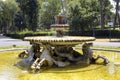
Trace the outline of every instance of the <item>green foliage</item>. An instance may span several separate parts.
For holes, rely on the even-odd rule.
[[[23,14],[22,12],[17,12],[14,17],[14,22],[16,27],[17,25],[18,30],[21,31],[26,28],[26,24],[24,19]]]
[[[40,28],[45,29],[49,29],[51,24],[52,24],[56,21],[54,21],[54,16],[59,14],[60,10],[60,5],[61,7],[60,2],[59,0],[49,0],[45,2],[43,2],[41,3],[41,7],[39,17],[39,24]]]
[[[13,19],[15,14],[18,10],[18,7],[15,1],[13,0],[7,0],[3,2],[4,1],[0,0],[0,32],[2,32],[6,33],[14,30],[14,24]]]
[[[114,38],[120,38],[120,31],[118,30],[110,30],[112,31],[108,30],[96,30],[95,33],[95,37],[102,38],[100,37],[105,38],[111,38],[109,37]]]
[[[120,38],[120,31],[118,30],[110,30],[112,31],[108,30],[95,30],[94,32],[95,36],[93,37],[100,38],[111,38],[109,37],[114,38]],[[93,31],[91,30],[89,30],[87,31],[82,32],[78,31],[69,31],[69,35],[72,36],[93,36]]]
[[[24,30],[26,28],[31,31],[35,31],[34,32],[38,29],[42,30],[49,29],[50,29],[50,25],[54,23],[55,22],[54,17],[54,16],[59,14],[61,11],[61,9],[62,5],[60,0],[46,0],[48,1],[40,0],[16,0],[18,2],[15,2],[15,0],[11,0],[7,0],[4,2],[0,0],[0,28],[1,32],[5,32],[20,31]],[[84,32],[84,31],[93,29],[93,25],[95,27],[99,25],[100,15],[100,5],[98,0],[64,0],[65,14],[68,18],[70,26],[70,30],[75,31],[79,31]],[[111,14],[110,10],[112,7],[110,4],[109,0],[103,0],[103,5],[104,19],[106,24],[111,18]],[[19,5],[19,9],[18,7]]]
[[[95,8],[93,7],[92,6],[90,1],[80,0],[78,3],[80,4],[75,4],[75,5],[70,7],[70,22],[71,28],[69,29],[75,31],[73,30],[82,31],[84,32],[85,30],[89,30],[91,26],[91,24],[95,19],[96,15],[94,18],[93,15],[94,14],[99,13],[93,9]],[[94,10],[94,12],[92,11]]]
[[[17,1],[19,4],[19,6],[23,14],[23,17],[27,20],[26,23],[29,30],[36,31],[36,30],[38,26],[37,22],[38,24],[38,4],[37,0],[17,0]]]
[[[23,39],[24,37],[33,36],[48,36],[52,35],[52,32],[50,31],[40,31],[36,32],[30,31],[27,29],[24,30],[20,32],[13,33],[9,33],[5,35],[13,38]]]
[[[74,1],[72,0],[70,4],[68,5],[70,6],[69,10],[69,14],[70,18],[69,21],[71,28],[70,26],[70,30],[74,30],[73,31],[75,30],[84,32],[85,30],[89,30],[93,28],[93,23],[94,25],[94,27],[98,25],[99,25],[100,15],[100,8],[99,1],[97,0],[79,0],[81,1],[77,0]],[[108,1],[103,1],[104,5],[105,4],[103,8],[104,14],[104,18],[106,23],[108,22],[105,20],[109,20],[108,19],[111,14],[110,9],[113,7],[109,4],[111,3],[107,0]]]

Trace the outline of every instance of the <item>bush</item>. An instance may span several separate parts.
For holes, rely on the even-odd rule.
[[[52,35],[52,32],[48,31],[50,32],[46,31],[42,31],[36,32],[29,31],[25,32],[26,31],[22,32],[12,33],[5,34],[6,36],[19,39],[23,39],[24,37],[33,36],[43,36]]]
[[[95,33],[95,37],[101,37],[105,38],[103,37],[107,38],[111,37],[112,38],[120,38],[120,31],[118,30],[110,30],[112,31],[108,30],[96,30]]]
[[[96,38],[109,38],[111,35],[111,38],[120,38],[120,31],[118,30],[110,30],[112,31],[108,30],[95,30],[94,33]],[[93,31],[91,30],[89,31],[83,31],[85,32],[77,31],[70,31],[68,32],[70,36],[93,36]]]
[[[27,31],[22,31],[24,32],[10,33],[5,35],[13,38],[22,39],[25,37],[32,36],[50,36],[54,33],[51,31],[41,31],[37,32]],[[94,33],[96,38],[110,38],[110,34],[111,36],[111,38],[120,38],[120,31],[118,30],[110,30],[112,31],[108,30],[95,30]],[[71,36],[93,36],[93,31],[92,30],[90,31],[83,31],[85,32],[77,31],[73,31],[65,32],[65,34],[67,34]]]

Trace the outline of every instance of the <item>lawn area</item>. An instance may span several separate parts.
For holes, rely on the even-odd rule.
[[[14,66],[13,65],[21,59],[16,58],[18,57],[16,56],[22,51],[12,51],[8,52],[0,52],[0,80],[119,80],[120,78],[119,73],[120,75],[120,54],[115,52],[96,51],[93,52],[96,54],[102,54],[108,57],[108,58],[110,62],[107,66],[102,65],[102,61],[101,59],[96,62],[99,64],[92,64],[88,66],[80,64],[78,65],[73,65],[63,68],[56,68],[58,67],[51,68],[41,69],[41,73],[36,74],[30,73],[24,70],[22,70]]]
[[[31,47],[29,46],[14,46],[16,47],[12,46],[6,46],[4,47],[0,47],[0,50],[5,50],[12,49],[21,48],[25,48],[26,49]]]

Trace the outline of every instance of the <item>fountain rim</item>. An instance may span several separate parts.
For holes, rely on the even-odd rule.
[[[26,37],[25,36],[24,41],[30,41],[30,42],[39,44],[43,43],[47,43],[53,45],[74,45],[72,46],[77,45],[84,42],[94,41],[95,39],[95,37],[88,37],[84,36],[86,37],[80,36],[65,36],[61,37],[51,36],[34,36],[32,37]]]

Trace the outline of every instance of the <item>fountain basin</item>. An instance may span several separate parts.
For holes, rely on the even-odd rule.
[[[47,70],[43,68],[42,71],[42,73],[34,74],[32,74],[30,73],[15,67],[16,66],[13,66],[16,62],[20,60],[15,56],[17,55],[21,52],[23,51],[12,51],[10,52],[0,52],[0,80],[59,80],[57,79],[62,80],[71,80],[75,79],[76,80],[81,80],[79,79],[84,80],[119,80],[120,78],[119,73],[120,75],[120,65],[118,66],[112,66],[113,69],[114,67],[114,73],[109,73],[109,69],[111,69],[111,66],[112,65],[114,65],[114,63],[112,64],[109,64],[106,66],[101,65],[97,64],[95,66],[95,64],[87,66],[81,65],[73,65],[63,68],[58,68],[56,67],[47,69]],[[103,54],[109,58],[111,61],[112,56],[110,55],[114,54],[118,54],[117,58],[114,59],[118,61],[119,63],[120,61],[120,55],[119,53],[111,52],[99,51],[95,51],[96,54],[102,53]],[[101,63],[101,60],[98,60],[99,63]],[[88,76],[89,75],[91,76]]]
[[[51,27],[52,30],[62,30],[67,29],[65,30],[69,29],[69,25],[67,24],[52,24]]]
[[[81,43],[90,41],[94,41],[96,39],[93,37],[84,37],[70,36],[57,37],[55,36],[38,36],[36,37],[25,37],[24,40],[27,41],[31,41],[29,42],[34,43],[41,44],[46,43],[50,44],[54,46],[55,45],[69,45],[74,46]]]

